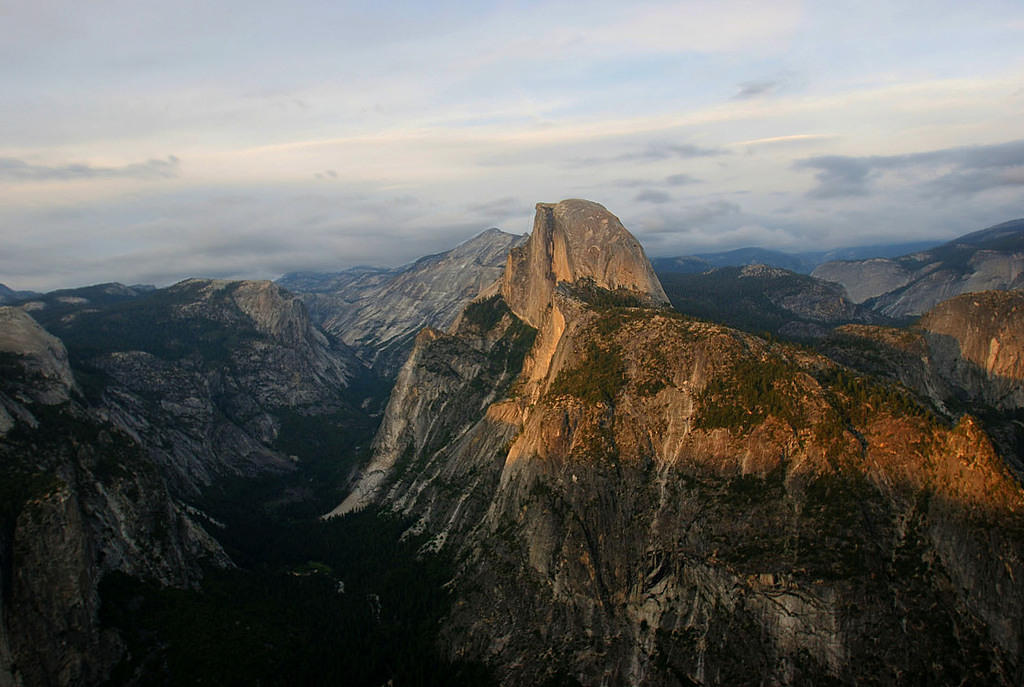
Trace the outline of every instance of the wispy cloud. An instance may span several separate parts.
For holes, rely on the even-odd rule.
[[[665,177],[664,183],[670,186],[679,186],[699,183],[701,180],[685,173],[679,173]]]
[[[868,193],[867,183],[869,174],[873,171],[871,163],[864,159],[844,156],[819,156],[795,162],[795,169],[814,169],[817,186],[808,192],[809,197],[826,199],[835,197],[864,195]]]
[[[604,157],[589,157],[572,159],[568,161],[568,166],[583,167],[613,163],[648,163],[659,162],[672,159],[685,159],[710,157],[728,154],[728,150],[718,147],[707,147],[689,143],[657,142],[651,142],[643,147],[618,154]]]
[[[694,204],[670,208],[666,211],[659,210],[660,215],[656,221],[652,220],[648,221],[644,230],[644,234],[684,234],[698,232],[709,229],[713,225],[727,217],[739,217],[743,213],[741,206],[734,202],[726,200],[716,200],[703,203]]]
[[[782,81],[778,80],[761,80],[759,81],[747,81],[739,84],[736,94],[732,97],[742,100],[770,94],[779,90],[782,85]]]
[[[521,214],[529,210],[530,205],[515,197],[507,196],[477,203],[473,203],[466,206],[466,210],[473,215],[494,220],[504,219],[510,215]]]
[[[744,147],[748,148],[757,147],[771,147],[794,146],[820,144],[827,141],[834,140],[838,137],[830,134],[792,134],[786,135],[769,137],[740,141],[730,144],[732,147]]]
[[[171,178],[178,176],[180,171],[180,160],[173,155],[163,159],[151,159],[145,162],[115,167],[105,167],[79,163],[60,165],[43,165],[33,164],[19,158],[0,158],[0,180],[17,182],[62,181],[85,180],[111,178],[151,179]]]

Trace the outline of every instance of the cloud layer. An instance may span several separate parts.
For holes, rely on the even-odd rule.
[[[315,0],[297,5],[277,0],[166,3],[141,9],[130,1],[88,2],[13,3],[0,33],[0,120],[0,282],[19,288],[47,289],[108,280],[164,284],[187,276],[270,277],[295,269],[335,270],[361,263],[393,265],[448,247],[493,225],[518,234],[530,230],[534,202],[585,196],[605,204],[642,240],[652,256],[759,245],[805,249],[954,236],[1024,214],[1024,67],[1019,46],[1024,7],[1011,0],[827,3],[716,0],[616,2],[522,2],[487,4]]]

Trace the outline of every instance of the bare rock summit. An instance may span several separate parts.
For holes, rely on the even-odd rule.
[[[592,201],[569,199],[556,204],[537,203],[533,232],[528,242],[509,252],[502,289],[504,299],[516,314],[532,326],[540,327],[556,286],[562,282],[572,283],[590,279],[596,286],[614,291],[627,290],[654,304],[668,304],[668,299],[638,240],[624,227],[618,218],[601,205]]]

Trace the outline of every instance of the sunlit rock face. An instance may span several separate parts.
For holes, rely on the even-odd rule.
[[[559,282],[574,283],[580,280],[591,280],[596,286],[610,290],[622,289],[642,295],[652,303],[668,303],[667,298],[639,242],[630,234],[616,217],[599,204],[584,200],[566,200],[556,204],[538,203],[531,240],[510,253],[501,292],[509,306],[519,317],[532,326],[540,328],[546,309],[550,306],[554,289]]]
[[[937,415],[909,393],[856,374],[821,355],[673,313],[634,238],[601,206],[585,201],[540,204],[530,241],[510,255],[503,282],[466,308],[449,332],[423,332],[395,385],[370,465],[339,513],[378,503],[415,520],[414,529],[432,534],[431,547],[449,551],[459,563],[455,606],[441,636],[452,655],[486,660],[506,685],[572,678],[583,684],[819,684],[825,681],[1018,684],[1023,675],[1024,597],[1015,581],[1024,573],[1024,493],[979,423],[968,415],[956,421]]]
[[[822,345],[822,350],[835,360],[866,372],[899,381],[948,417],[954,418],[968,411],[978,415],[1001,455],[1020,475],[1024,475],[1024,427],[1017,416],[1024,405],[1024,294],[1013,291],[986,291],[959,295],[939,304],[923,315],[915,325],[902,329],[878,326],[847,325],[837,328]]]

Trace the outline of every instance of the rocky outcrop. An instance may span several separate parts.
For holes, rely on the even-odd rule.
[[[940,304],[928,312],[910,329],[898,329],[890,327],[849,325],[838,328],[821,347],[829,356],[849,366],[875,374],[894,378],[936,404],[942,411],[955,414],[971,406],[1012,412],[1024,408],[1024,295],[1018,292],[988,291],[960,295]]]
[[[509,250],[523,241],[523,237],[490,229],[447,252],[425,257],[407,266],[393,270],[383,270],[361,267],[334,274],[293,273],[283,276],[278,283],[302,296],[316,323],[355,350],[362,360],[386,377],[394,377],[408,355],[417,333],[424,325],[444,330],[451,325],[464,306],[500,277]]]
[[[503,298],[516,315],[532,326],[540,327],[559,282],[573,283],[586,279],[597,287],[612,291],[622,290],[639,295],[652,304],[667,304],[668,300],[638,241],[625,229],[616,217],[599,204],[583,200],[567,200],[556,204],[538,203],[531,240],[509,253],[501,290]]]
[[[0,307],[0,352],[17,370],[17,374],[12,373],[8,383],[17,387],[11,390],[16,399],[26,402],[53,405],[68,401],[75,386],[73,376],[70,369],[65,348],[59,340],[48,333],[20,308]],[[4,420],[0,420],[0,431],[3,431]]]
[[[169,492],[163,479],[148,461],[143,446],[86,406],[74,380],[64,345],[18,308],[0,308],[0,364],[0,405],[7,419],[0,440],[0,577],[3,583],[0,598],[0,684],[47,685],[95,684],[103,680],[125,650],[117,634],[100,626],[98,583],[105,573],[117,570],[165,584],[184,586],[198,581],[203,565],[225,565],[229,562],[220,547]]]
[[[646,260],[600,206],[573,200],[560,216],[558,206],[541,205],[529,244],[512,253],[500,291],[469,306],[451,333],[422,334],[394,390],[370,467],[342,511],[375,501],[416,520],[415,529],[433,535],[431,546],[449,550],[461,566],[453,585],[457,601],[442,635],[452,655],[486,660],[506,685],[572,678],[586,684],[741,684],[756,676],[765,684],[900,682],[1016,684],[1023,677],[1024,599],[1013,583],[1024,571],[1024,494],[976,422],[968,417],[949,427],[906,393],[852,373],[823,357],[654,307],[665,297],[647,278]],[[530,341],[526,355],[506,355]]]
[[[861,303],[904,286],[914,279],[914,274],[895,260],[880,258],[858,261],[841,261],[829,262],[819,266],[812,272],[812,276],[825,281],[834,282],[843,286],[854,303]]]
[[[855,303],[865,303],[877,311],[891,317],[903,317],[922,314],[940,302],[960,294],[986,290],[1011,290],[1024,288],[1024,220],[1015,220],[964,236],[932,249],[896,258],[830,262],[819,266],[812,273],[814,277],[843,284]]]

